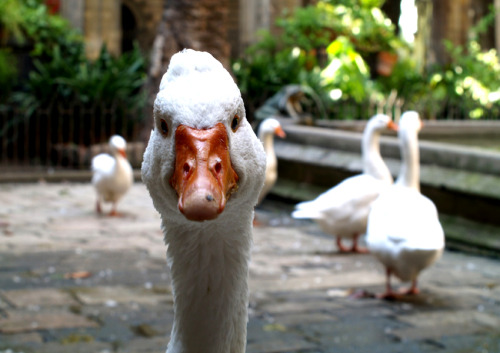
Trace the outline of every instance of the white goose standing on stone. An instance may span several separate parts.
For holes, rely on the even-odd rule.
[[[223,352],[240,353],[245,352],[248,296],[248,269],[252,236],[252,224],[255,204],[264,182],[266,158],[262,145],[247,122],[240,92],[230,75],[209,53],[185,50],[172,56],[168,69],[161,82],[154,106],[154,127],[144,157],[142,168],[143,180],[162,219],[161,224],[167,246],[167,262],[171,272],[174,301],[174,321],[167,353],[219,353]]]
[[[386,292],[380,297],[387,298],[397,298],[400,293],[393,293],[390,282],[390,276],[394,275],[403,281],[411,281],[412,285],[404,294],[418,294],[417,281],[419,273],[439,259],[443,251],[445,241],[443,229],[439,221],[437,209],[432,201],[420,193],[420,177],[418,139],[418,133],[423,125],[417,112],[409,111],[402,115],[399,125],[399,136],[402,160],[400,173],[395,183],[380,195],[378,199],[373,203],[368,222],[366,241],[369,249],[386,268]]]
[[[393,180],[391,173],[381,157],[379,143],[381,132],[387,129],[398,129],[389,116],[382,114],[377,114],[370,119],[365,127],[362,139],[362,149],[363,173],[349,178],[320,195],[314,200],[297,204],[292,216],[297,219],[306,218],[315,220],[325,233],[335,236],[337,240],[337,246],[341,252],[351,251],[356,252],[366,252],[358,247],[358,237],[366,232],[367,220],[370,209],[372,203],[384,189],[391,185]],[[345,248],[340,241],[344,238],[353,239],[352,249]]]
[[[112,203],[112,208],[109,215],[114,216],[118,215],[117,210],[117,202],[123,197],[133,184],[133,173],[132,168],[126,156],[126,141],[120,135],[113,135],[109,141],[109,146],[110,154],[102,153],[93,158],[91,164],[92,173],[93,173],[91,182],[97,193],[96,210],[98,214],[102,213],[101,202],[108,202]]]

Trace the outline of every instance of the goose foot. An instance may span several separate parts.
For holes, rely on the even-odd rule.
[[[349,252],[363,254],[370,252],[366,249],[359,248],[358,243],[358,239],[359,235],[355,235],[353,239],[353,244],[351,248],[349,248],[345,247],[342,243],[342,238],[338,237],[336,239],[336,244],[338,248],[340,253],[347,253]]]
[[[113,217],[120,217],[122,216],[119,212],[118,213],[116,209],[116,205],[114,202],[111,210],[108,215],[108,216]]]
[[[412,280],[412,284],[410,288],[407,289],[402,291],[403,294],[408,295],[416,295],[420,293],[420,291],[417,287],[417,280],[415,279],[416,280]]]
[[[392,288],[390,281],[392,273],[391,269],[387,268],[386,269],[386,292],[382,294],[377,295],[377,298],[390,301],[400,299],[402,296],[402,294],[393,291]]]
[[[96,205],[96,211],[98,214],[102,214],[102,210],[99,200],[97,200]]]
[[[390,300],[396,300],[401,299],[409,295],[416,295],[420,293],[419,289],[417,287],[417,279],[412,280],[412,284],[410,288],[405,290],[405,289],[395,292],[393,291],[390,283],[390,279],[392,272],[388,267],[386,270],[386,292],[382,294],[377,296],[379,299]]]
[[[349,249],[343,246],[342,242],[342,238],[338,237],[336,239],[336,244],[338,248],[341,253],[351,252],[351,249]]]
[[[365,254],[369,253],[369,250],[367,249],[362,249],[358,247],[358,241],[359,235],[355,235],[353,239],[353,244],[351,250],[352,252],[361,254]]]

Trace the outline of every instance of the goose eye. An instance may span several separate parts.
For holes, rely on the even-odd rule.
[[[168,126],[165,120],[163,119],[161,119],[160,126],[162,134],[165,136],[168,134]]]
[[[233,131],[234,132],[236,131],[239,125],[240,119],[241,118],[237,115],[235,115],[231,123],[231,128]]]

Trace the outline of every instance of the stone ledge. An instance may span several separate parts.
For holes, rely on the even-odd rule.
[[[441,167],[464,170],[496,175],[500,174],[500,153],[473,147],[464,147],[457,145],[419,140],[420,152],[420,160],[422,165],[437,165]],[[286,140],[276,140],[275,144],[278,146],[284,143],[290,144],[290,143],[303,145],[311,147],[316,147],[343,151],[360,154],[362,133],[343,130],[330,129],[318,127],[305,126],[292,124],[285,119],[279,119],[283,124],[287,136]],[[394,133],[388,133],[381,137],[380,145],[382,155],[386,158],[390,158],[399,159],[400,154],[399,149],[399,143]]]

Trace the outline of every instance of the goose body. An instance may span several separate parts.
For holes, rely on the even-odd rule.
[[[264,186],[259,196],[258,203],[260,204],[275,184],[278,176],[277,163],[277,159],[274,148],[274,136],[284,138],[286,135],[282,128],[280,123],[275,118],[266,118],[260,125],[258,132],[258,138],[262,141],[264,149],[266,153],[266,165]]]
[[[384,191],[374,203],[369,216],[366,241],[369,249],[386,268],[387,278],[387,290],[383,297],[392,297],[396,295],[392,290],[390,283],[390,276],[394,275],[403,281],[412,281],[412,286],[406,293],[417,293],[417,277],[421,271],[434,263],[442,254],[444,247],[444,233],[438,217],[437,209],[432,201],[420,193],[419,182],[419,167],[418,132],[421,127],[421,122],[416,112],[406,112],[401,118],[399,134],[402,158],[402,165],[400,173],[394,185]]]
[[[167,353],[191,353],[198,352],[215,353],[228,352],[241,353],[245,351],[248,295],[248,265],[252,240],[252,225],[254,208],[264,181],[266,158],[262,145],[247,122],[240,92],[230,75],[209,53],[185,50],[172,56],[167,72],[162,79],[154,107],[154,127],[143,159],[142,178],[162,219],[161,224],[167,246],[167,262],[170,269],[174,302],[174,321]]]
[[[101,202],[105,202],[112,203],[112,209],[109,215],[117,215],[116,208],[117,202],[123,197],[133,184],[133,173],[132,168],[126,157],[126,142],[121,136],[115,135],[110,138],[109,143],[110,154],[103,153],[98,155],[93,158],[91,163],[92,175],[92,183],[97,193],[96,210],[99,214],[102,212]]]
[[[379,141],[381,132],[388,128],[395,129],[395,125],[389,117],[381,113],[371,118],[364,130],[362,142],[363,173],[359,175],[348,178],[319,196],[315,200],[299,203],[292,214],[293,218],[307,218],[315,220],[324,232],[337,237],[337,245],[341,251],[348,251],[341,243],[341,238],[348,238],[353,239],[352,251],[361,251],[357,245],[357,238],[366,232],[368,216],[372,202],[378,197],[380,193],[392,183],[392,177],[380,154]]]

